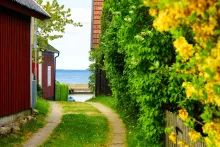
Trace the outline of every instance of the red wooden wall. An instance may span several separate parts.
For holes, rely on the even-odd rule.
[[[93,48],[99,44],[99,40],[101,31],[101,18],[102,12],[103,0],[94,0],[93,13],[93,26],[92,33],[93,31],[92,38],[92,48]]]
[[[0,117],[6,116],[15,113],[25,110],[30,109],[30,49],[30,17],[12,11],[4,8],[0,6]]]
[[[42,53],[43,57],[43,61],[44,61],[42,64],[42,87],[44,91],[44,93],[43,98],[48,99],[54,99],[54,53],[48,52],[44,52]],[[48,86],[48,66],[51,66],[51,86]]]

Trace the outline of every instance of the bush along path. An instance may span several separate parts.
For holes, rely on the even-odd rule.
[[[113,147],[126,147],[126,131],[125,126],[122,121],[117,114],[110,109],[103,105],[99,103],[89,102],[87,103],[95,107],[106,116],[109,121],[111,130],[110,138],[108,144],[108,146]]]
[[[41,129],[30,138],[24,145],[24,147],[36,147],[42,144],[52,132],[53,130],[61,121],[62,112],[60,107],[57,103],[53,102],[50,102],[51,108],[52,106],[52,111],[47,118],[47,120],[46,118],[48,124],[43,128]]]
[[[100,43],[98,47],[90,52],[90,59],[96,61],[96,65],[93,64],[89,67],[97,67],[100,69],[105,69],[107,79],[109,80],[109,85],[112,91],[113,97],[117,98],[119,110],[124,111],[126,115],[136,121],[135,129],[138,129],[138,134],[135,141],[141,146],[159,147],[164,146],[164,131],[169,137],[170,141],[181,146],[192,146],[196,141],[205,140],[207,147],[220,147],[220,54],[220,34],[219,11],[220,5],[219,0],[207,1],[173,0],[126,0],[122,1],[118,0],[106,0],[103,5],[102,12]],[[178,139],[178,134],[171,128],[176,128],[176,124],[165,127],[166,119],[166,110],[178,115],[191,132],[183,134],[183,139]],[[90,84],[94,79],[97,75],[92,75]]]

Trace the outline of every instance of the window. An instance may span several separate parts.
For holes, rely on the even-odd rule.
[[[51,66],[48,66],[48,77],[47,75],[48,79],[48,86],[51,86]]]

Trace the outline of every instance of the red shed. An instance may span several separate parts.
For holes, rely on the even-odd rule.
[[[59,55],[59,53],[60,52],[53,47],[54,46],[48,45],[47,49],[46,50],[41,52],[41,56],[43,56],[43,63],[41,64],[39,64],[38,71],[38,78],[39,83],[42,87],[44,91],[44,93],[43,98],[46,99],[55,100],[55,83],[56,65],[56,59]],[[55,57],[56,52],[58,55],[58,56]]]
[[[31,109],[32,76],[31,71],[32,66],[31,57],[31,20],[31,16],[42,20],[50,18],[50,15],[46,12],[33,0],[0,0],[0,124],[7,120],[9,115],[18,114],[23,111]]]

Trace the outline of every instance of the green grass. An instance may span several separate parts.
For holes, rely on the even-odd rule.
[[[84,114],[93,113],[97,113],[99,115],[101,114],[97,109],[92,106],[85,103],[71,102],[59,102],[59,103],[62,107],[63,108],[63,112],[64,114],[67,113],[74,113],[72,114],[79,113]]]
[[[116,104],[117,106],[117,99],[113,98],[115,97],[107,96],[100,96],[98,97],[89,99],[89,100],[86,101],[89,102],[98,102],[103,104],[107,106],[116,111],[117,109]]]
[[[56,82],[56,89],[55,93],[56,97],[55,95],[56,101],[67,101],[68,99],[69,92],[69,88],[67,84]]]
[[[11,134],[7,136],[0,138],[0,147],[14,147],[14,146],[18,147],[22,147],[24,145],[22,145],[27,139],[31,137],[31,135],[37,131],[38,129],[43,127],[46,123],[45,118],[47,115],[50,109],[49,103],[47,101],[40,98],[38,98],[37,101],[36,109],[39,111],[39,115],[38,115],[36,120],[33,120],[22,126],[21,127],[21,131],[16,134]]]
[[[45,115],[46,117],[51,109],[49,104],[48,101],[45,100],[41,98],[39,98],[38,97],[37,102],[35,110],[36,108],[39,112],[39,113],[38,117],[42,117],[45,118]]]
[[[138,134],[138,128],[136,126],[136,120],[131,120],[130,118],[126,117],[124,112],[123,111],[119,111],[117,108],[117,99],[111,96],[100,96],[98,97],[89,99],[89,100],[86,101],[89,102],[97,102],[102,104],[110,108],[118,113],[125,124],[127,133],[126,136],[127,134],[127,143],[128,147],[134,147],[138,146],[136,138],[137,138]]]
[[[76,147],[98,147],[105,146],[108,140],[108,135],[109,131],[108,122],[104,115],[102,114],[96,109],[90,105],[85,103],[71,102],[59,102],[63,109],[63,114],[62,121],[58,126],[53,132],[49,138],[41,147],[67,147],[71,146]]]

